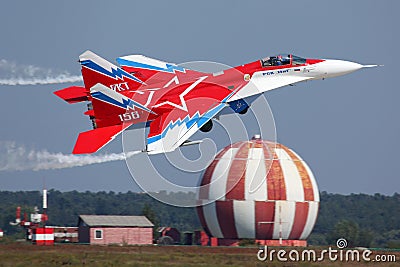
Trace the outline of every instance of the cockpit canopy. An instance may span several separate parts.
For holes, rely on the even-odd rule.
[[[267,57],[261,60],[262,67],[278,66],[285,65],[301,65],[306,63],[306,59],[294,55],[288,54],[280,54],[276,56]]]

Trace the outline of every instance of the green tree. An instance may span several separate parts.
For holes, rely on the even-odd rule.
[[[145,203],[142,210],[142,215],[146,217],[152,222],[154,226],[153,231],[153,237],[158,239],[157,232],[158,234],[157,229],[160,225],[159,219],[156,213],[149,204]]]
[[[358,244],[356,245],[363,247],[370,247],[374,238],[374,234],[372,230],[362,228],[361,230],[360,228],[359,235]]]
[[[332,230],[328,236],[328,241],[330,245],[336,244],[336,242],[339,238],[343,238],[347,240],[348,247],[353,247],[357,245],[359,240],[359,228],[358,224],[352,221],[346,220],[341,220],[335,224],[333,231]]]
[[[308,243],[315,246],[323,246],[328,245],[328,243],[326,239],[326,235],[324,234],[315,233],[311,233],[311,234],[307,240]]]

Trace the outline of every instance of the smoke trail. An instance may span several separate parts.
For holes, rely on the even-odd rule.
[[[117,153],[98,155],[76,155],[57,153],[51,153],[45,150],[39,151],[28,149],[23,146],[18,146],[13,142],[0,142],[0,171],[15,171],[32,170],[36,171],[43,170],[59,169],[83,166],[114,161],[124,160],[136,154],[140,153],[140,151],[129,152],[125,155],[124,153]]]
[[[83,81],[81,75],[72,75],[65,71],[63,72],[55,72],[50,69],[41,68],[36,66],[30,65],[22,65],[11,62],[1,58],[0,63],[0,85],[27,85],[48,84],[63,83]]]
[[[82,81],[82,77],[80,76],[69,75],[68,73],[64,74],[59,74],[58,76],[41,78],[24,78],[20,77],[16,78],[0,79],[0,85],[31,85],[46,84],[50,84],[65,83]]]

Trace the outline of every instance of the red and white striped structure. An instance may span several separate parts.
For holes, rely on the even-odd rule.
[[[197,209],[199,217],[204,229],[210,236],[227,239],[235,239],[248,238],[260,240],[282,239],[303,240],[307,238],[313,229],[317,216],[319,204],[319,194],[316,182],[310,169],[304,161],[292,150],[280,144],[259,139],[254,137],[252,141],[238,142],[223,149],[205,171],[199,192],[198,198],[201,205]]]
[[[53,228],[38,227],[38,228],[33,229],[32,240],[32,242],[36,244],[37,245],[53,245],[54,243],[54,232]]]

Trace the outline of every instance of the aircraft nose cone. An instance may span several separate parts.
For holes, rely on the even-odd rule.
[[[364,67],[363,66],[363,65],[353,62],[341,60],[325,60],[323,63],[321,67],[321,71],[325,73],[328,77],[334,77],[344,75],[358,70]]]
[[[347,73],[348,73],[361,69],[363,66],[360,64],[354,62],[339,60],[332,60],[331,64],[334,70],[338,72]]]

